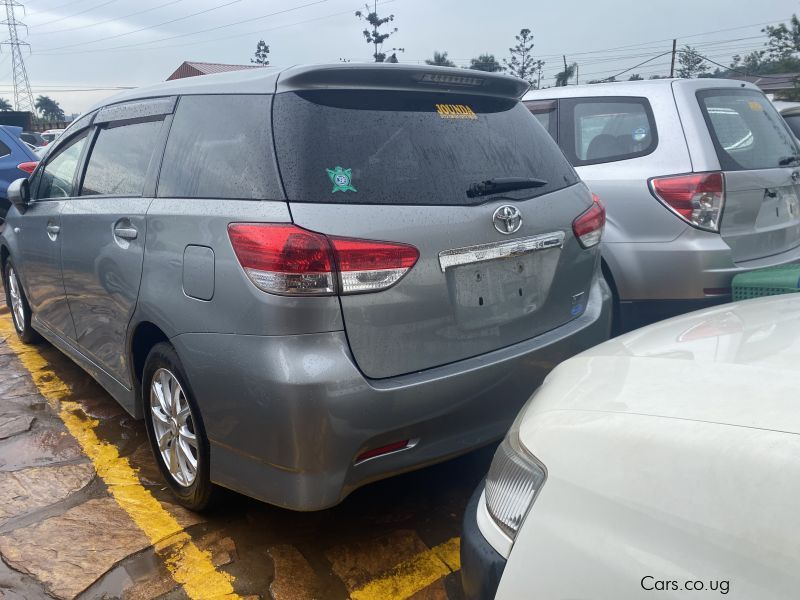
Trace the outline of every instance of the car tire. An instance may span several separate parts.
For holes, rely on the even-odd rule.
[[[6,261],[3,276],[3,282],[7,305],[11,313],[11,319],[18,336],[23,343],[32,344],[41,339],[38,333],[32,328],[31,323],[32,312],[19,279],[14,263],[10,259]]]
[[[142,381],[142,403],[148,436],[155,459],[164,478],[179,504],[191,510],[198,511],[208,508],[212,502],[216,490],[210,480],[210,450],[201,415],[182,365],[173,347],[167,343],[159,343],[153,347],[146,359]]]

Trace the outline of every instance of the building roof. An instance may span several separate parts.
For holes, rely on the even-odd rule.
[[[748,82],[757,85],[760,89],[766,93],[781,91],[794,88],[795,80],[800,77],[800,73],[775,73],[777,74],[759,75],[733,75],[728,78]]]
[[[262,68],[261,65],[250,64],[246,65],[215,63],[188,61],[184,61],[167,79],[167,81],[196,76],[249,69]]]

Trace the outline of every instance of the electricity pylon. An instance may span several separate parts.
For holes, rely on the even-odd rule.
[[[6,19],[0,24],[8,26],[9,38],[0,43],[0,46],[10,46],[12,63],[14,107],[16,111],[28,111],[35,113],[34,101],[25,65],[23,60],[21,46],[31,47],[28,43],[19,39],[17,28],[22,27],[28,28],[22,22],[16,19],[14,11],[16,7],[25,8],[15,0],[0,0],[5,7],[6,13]]]

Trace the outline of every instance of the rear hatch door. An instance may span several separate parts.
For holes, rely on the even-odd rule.
[[[370,378],[384,378],[450,363],[529,339],[574,319],[583,312],[598,257],[597,249],[583,250],[571,230],[572,221],[591,206],[590,195],[549,135],[516,99],[427,91],[358,90],[287,91],[276,95],[273,117],[277,156],[294,223],[328,235],[411,244],[421,254],[415,266],[396,285],[383,291],[340,296],[349,347],[361,370]],[[479,181],[511,177],[544,180],[536,187],[470,197],[466,190]]]
[[[735,262],[751,260],[782,253],[800,245],[800,153],[796,140],[784,121],[768,99],[761,93],[753,89],[720,88],[698,91],[697,96],[725,178],[725,204],[719,232],[731,248]]]

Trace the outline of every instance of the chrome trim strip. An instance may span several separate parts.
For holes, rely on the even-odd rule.
[[[565,239],[565,233],[560,231],[545,234],[505,241],[446,250],[439,253],[440,268],[443,273],[449,268],[464,265],[524,255],[537,251],[551,248],[562,247]]]

